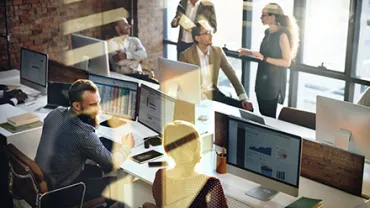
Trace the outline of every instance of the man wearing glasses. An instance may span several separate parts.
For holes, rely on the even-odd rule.
[[[180,61],[200,66],[201,72],[202,99],[208,99],[213,100],[251,111],[253,111],[252,103],[248,101],[248,97],[241,83],[237,77],[234,70],[228,61],[223,51],[220,47],[212,46],[213,29],[207,21],[199,21],[192,29],[192,36],[195,44],[180,54],[179,62]],[[220,67],[232,84],[239,98],[239,101],[224,95],[217,87],[218,79]]]

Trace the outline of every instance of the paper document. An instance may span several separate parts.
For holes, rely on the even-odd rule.
[[[181,15],[181,17],[179,21],[179,25],[186,30],[190,30],[192,28],[196,26],[193,21],[189,19],[186,15],[182,14],[184,15]]]

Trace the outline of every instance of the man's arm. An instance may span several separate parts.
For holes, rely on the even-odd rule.
[[[218,32],[217,31],[217,23],[215,9],[213,4],[211,7],[211,14],[209,20],[210,25],[214,28],[214,33]]]
[[[125,148],[126,147],[120,148],[123,150],[122,151],[111,154],[103,145],[96,134],[94,133],[90,133],[85,136],[84,141],[82,141],[80,147],[87,158],[92,160],[98,164],[100,165],[104,172],[109,172],[115,169],[117,169],[128,156],[131,152],[129,147]]]
[[[137,38],[133,38],[131,39],[134,43],[136,48],[135,51],[132,51],[126,52],[126,57],[127,59],[131,59],[140,60],[138,61],[145,59],[147,57],[147,53],[144,46],[142,45],[141,41]]]
[[[186,60],[184,52],[183,51],[180,55],[179,60],[178,61],[186,63],[188,63]]]
[[[366,90],[360,99],[357,104],[360,105],[361,105],[365,106],[370,107],[370,88],[367,88]]]
[[[239,97],[239,100],[248,100],[248,96],[247,96],[243,86],[237,77],[233,68],[228,61],[226,57],[226,56],[221,48],[218,48],[219,51],[220,49],[221,59],[221,68],[230,81],[234,88],[236,92]]]
[[[180,1],[177,8],[176,13],[176,15],[173,19],[171,23],[171,27],[174,28],[178,27],[179,20],[181,16],[181,13],[183,12],[180,11],[181,7],[181,1]]]

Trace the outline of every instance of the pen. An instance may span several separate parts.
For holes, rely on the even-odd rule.
[[[225,155],[225,149],[226,148],[222,147],[221,157],[224,157]]]

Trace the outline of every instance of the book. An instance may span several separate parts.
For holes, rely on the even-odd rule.
[[[33,113],[25,113],[17,116],[9,117],[7,120],[7,122],[11,125],[15,127],[17,127],[28,124],[40,121],[40,117]]]
[[[322,206],[323,205],[319,202],[323,201],[320,199],[316,199],[304,197],[301,197],[301,198],[292,203],[285,207],[286,208],[321,208]]]
[[[190,30],[192,28],[196,26],[193,21],[188,18],[184,13],[183,16],[182,14],[179,21],[179,25],[186,30]]]
[[[12,133],[16,133],[40,127],[43,125],[43,122],[39,121],[36,122],[24,125],[17,127],[15,127],[11,125],[8,123],[2,123],[1,122],[0,127]]]

